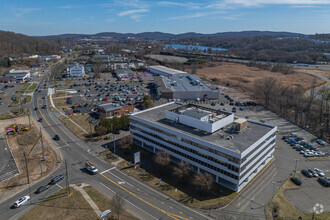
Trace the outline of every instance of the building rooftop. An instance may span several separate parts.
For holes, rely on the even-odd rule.
[[[113,103],[106,103],[104,104],[100,104],[96,106],[99,108],[104,109],[104,111],[109,112],[120,109],[123,107],[119,104]]]
[[[152,65],[154,66],[149,66],[149,68],[157,70],[171,75],[176,74],[185,73],[187,73],[179,70],[174,69],[159,65]]]
[[[169,89],[170,90],[179,92],[182,91],[212,91],[210,88],[200,81],[197,83],[193,83],[198,81],[197,80],[193,81],[192,81],[187,77],[190,77],[190,74],[184,73],[186,74],[171,75],[173,76],[165,77],[161,77],[165,88]]]
[[[165,113],[166,111],[170,111],[185,105],[181,103],[174,102],[153,108],[152,109],[132,114],[132,116],[154,123],[158,125],[192,137],[212,144],[217,145],[240,154],[274,128],[274,126],[253,121],[249,120],[247,122],[247,128],[239,132],[229,132],[234,125],[232,123],[227,126],[212,133],[206,132],[180,123],[176,123],[173,121],[166,118]],[[226,138],[230,137],[230,139]]]

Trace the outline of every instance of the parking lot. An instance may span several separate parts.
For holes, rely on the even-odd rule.
[[[4,135],[1,135],[0,138],[0,162],[1,160],[0,169],[0,182],[5,180],[9,178],[14,176],[19,173],[19,171],[16,165],[15,161],[11,152],[6,142],[6,139]]]
[[[0,90],[3,91],[0,95],[1,99],[0,102],[2,103],[0,106],[0,114],[3,114],[9,112],[10,110],[17,109],[17,107],[8,107],[8,106],[12,101],[12,96],[14,95],[17,97],[21,97],[21,95],[16,93],[17,90],[19,90],[19,88],[23,86],[23,84],[17,83],[9,83],[11,84],[5,83],[7,84],[1,83],[0,86]]]

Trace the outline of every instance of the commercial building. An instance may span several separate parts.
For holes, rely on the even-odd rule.
[[[192,171],[199,173],[208,173],[212,175],[214,182],[222,185],[234,191],[240,191],[273,157],[277,126],[234,117],[234,114],[211,108],[190,104],[185,104],[177,102],[172,102],[166,104],[142,111],[134,113],[130,115],[130,131],[135,144],[151,152],[156,153],[159,151],[164,151],[170,153],[172,162],[179,163],[182,161],[188,162],[191,166]]]
[[[117,103],[107,103],[103,104],[97,105],[97,108],[100,115],[99,114],[99,118],[111,118],[115,116],[119,117],[124,114],[128,114],[134,112],[134,105],[131,105],[123,106]]]
[[[24,82],[31,77],[31,75],[30,70],[19,70],[11,69],[13,70],[9,70],[9,72],[5,74],[5,77],[8,78],[13,78],[18,82]]]
[[[126,68],[121,68],[123,69],[116,69],[115,72],[116,76],[118,79],[119,80],[129,81],[133,80],[137,81],[138,79],[136,74],[130,69]]]
[[[78,64],[69,64],[67,70],[67,74],[71,77],[81,77],[85,76],[85,70],[84,65],[80,64],[76,63]]]
[[[157,85],[157,94],[161,97],[169,99],[177,99],[181,100],[194,99],[194,100],[199,99],[215,99],[219,98],[219,91],[211,88],[207,85],[203,83],[201,79],[195,75],[162,66],[149,66],[147,72],[151,73],[155,75],[155,82]]]

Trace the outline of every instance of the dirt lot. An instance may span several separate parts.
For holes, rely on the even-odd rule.
[[[183,57],[174,56],[162,55],[153,55],[149,54],[151,55],[146,55],[146,57],[156,60],[164,62],[175,63],[184,63],[188,61],[188,59]]]
[[[43,157],[41,146],[40,136],[40,132],[39,128],[35,126],[37,122],[31,119],[32,125],[32,129],[28,131],[20,131],[12,135],[7,135],[8,144],[16,161],[20,174],[10,179],[0,182],[0,200],[7,198],[7,196],[11,195],[15,192],[18,192],[22,190],[27,187],[27,182],[25,160],[23,152],[25,151],[28,164],[28,168],[30,179],[30,183],[36,182],[38,180],[48,175],[55,169],[59,166],[61,162],[61,158],[59,152],[55,149],[54,144],[51,139],[46,132],[42,132],[44,147],[47,161],[41,161]],[[17,119],[17,124],[21,127],[25,126],[29,128],[28,117],[22,117]],[[15,119],[9,119],[11,120],[2,121],[0,127],[1,131],[4,131],[5,128],[15,123]]]
[[[265,77],[273,77],[277,79],[281,85],[302,86],[306,91],[310,88],[314,79],[315,79],[318,86],[323,85],[324,81],[316,77],[311,76],[303,73],[297,73],[286,75],[282,73],[269,71],[260,69],[255,67],[249,67],[242,64],[223,62],[221,63],[213,63],[212,67],[210,64],[206,65],[202,68],[197,69],[197,75],[203,79],[205,79],[219,85],[226,86],[233,88],[242,93],[251,92],[255,80]]]

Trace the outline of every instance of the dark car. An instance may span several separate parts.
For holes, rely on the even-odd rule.
[[[51,186],[49,185],[44,185],[40,187],[36,190],[36,193],[40,193],[46,190]]]
[[[299,178],[295,177],[291,177],[290,179],[293,183],[297,185],[301,185],[302,183],[302,182]]]
[[[116,134],[120,134],[120,130],[114,130],[113,133]]]
[[[64,179],[64,176],[62,175],[57,175],[59,176],[55,176],[55,177],[51,179],[50,184],[53,184],[51,185],[55,184],[60,181]]]
[[[46,105],[43,105],[42,108],[45,109],[46,109]]]
[[[41,118],[40,117],[39,122],[43,122],[43,119]]]
[[[328,177],[319,177],[318,180],[318,182],[324,186],[325,187],[330,187],[330,178]]]
[[[60,139],[59,135],[56,134],[53,139],[57,141],[57,140],[61,140]]]
[[[303,175],[309,178],[312,178],[313,177],[312,173],[311,173],[307,170],[303,169],[301,172]]]
[[[38,108],[36,106],[34,110],[38,110]]]
[[[212,102],[211,105],[214,106],[217,104],[214,102]]]

